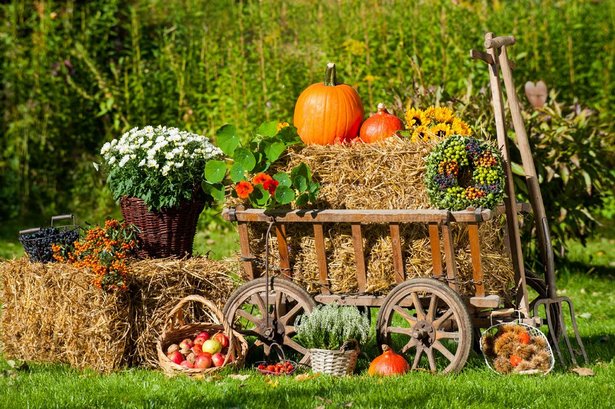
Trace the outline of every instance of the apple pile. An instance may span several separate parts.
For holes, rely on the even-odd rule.
[[[228,336],[222,332],[218,332],[213,335],[205,331],[199,333],[193,338],[187,338],[183,340],[179,344],[171,344],[167,349],[167,357],[174,363],[187,368],[206,369],[212,367],[222,367],[228,354],[229,340]],[[233,357],[229,356],[229,363]]]
[[[273,364],[260,363],[257,367],[260,372],[267,374],[292,374],[296,369],[294,365],[291,361],[280,361],[280,362]]]

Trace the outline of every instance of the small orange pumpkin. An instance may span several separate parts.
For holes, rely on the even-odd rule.
[[[296,103],[294,112],[293,123],[300,137],[305,144],[316,144],[325,145],[348,142],[357,137],[364,113],[363,106],[359,95],[355,89],[348,85],[342,84],[336,84],[336,73],[335,64],[329,63],[326,70],[324,82],[311,85],[301,93]]]
[[[383,353],[371,362],[368,371],[368,375],[379,375],[383,376],[396,375],[400,375],[406,373],[410,368],[408,363],[404,357],[398,354],[386,344],[382,345]]]
[[[378,103],[378,112],[366,119],[360,129],[360,138],[363,142],[370,143],[382,140],[394,135],[399,130],[403,130],[403,123],[399,118],[387,111],[385,105],[382,103]]]

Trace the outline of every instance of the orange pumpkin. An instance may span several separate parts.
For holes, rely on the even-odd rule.
[[[360,129],[360,138],[363,142],[370,143],[385,139],[393,135],[399,130],[403,129],[402,121],[397,117],[387,111],[385,105],[379,102],[377,113],[369,117],[362,125]]]
[[[316,144],[325,145],[348,142],[357,137],[364,113],[360,97],[355,89],[348,85],[342,84],[336,84],[336,73],[335,64],[329,63],[326,70],[324,82],[311,85],[302,92],[296,102],[293,121],[300,137],[305,144]]]
[[[382,345],[383,353],[371,362],[368,371],[368,375],[380,375],[382,376],[399,375],[406,373],[410,368],[408,363],[403,356],[398,354],[387,345]]]

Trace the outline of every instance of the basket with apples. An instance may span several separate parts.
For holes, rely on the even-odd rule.
[[[191,295],[181,300],[169,314],[163,332],[156,345],[159,363],[164,372],[169,375],[185,374],[191,376],[208,374],[216,371],[225,366],[233,366],[238,367],[242,365],[248,348],[248,344],[241,334],[231,329],[225,322],[221,311],[212,302],[201,296]],[[202,304],[203,315],[207,317],[208,322],[200,322],[188,323],[184,322],[184,308],[190,303],[198,303]]]

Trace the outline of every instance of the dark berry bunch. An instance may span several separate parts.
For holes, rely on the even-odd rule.
[[[44,227],[31,233],[20,234],[19,239],[31,261],[45,263],[54,261],[52,245],[71,246],[79,237],[79,230],[74,226],[70,228]]]
[[[461,210],[471,207],[493,208],[503,199],[504,177],[501,154],[498,149],[486,142],[475,138],[457,135],[453,135],[436,146],[427,158],[426,185],[432,205],[439,208],[454,210]]]

